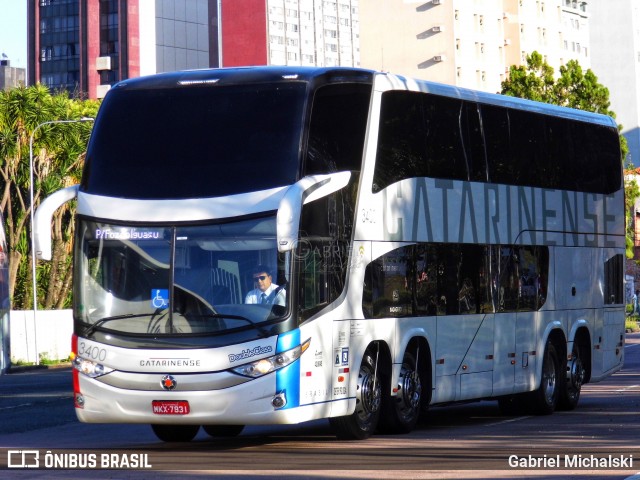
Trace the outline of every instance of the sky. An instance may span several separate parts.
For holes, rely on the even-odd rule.
[[[27,68],[27,31],[26,27],[27,19],[27,0],[0,0],[0,57],[5,58],[2,54],[4,53],[10,61],[12,67]]]

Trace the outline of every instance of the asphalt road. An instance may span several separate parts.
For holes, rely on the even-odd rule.
[[[625,369],[603,382],[584,386],[579,407],[572,412],[557,412],[550,416],[504,417],[494,402],[480,402],[432,409],[413,433],[396,436],[375,436],[364,442],[337,442],[325,420],[296,426],[248,427],[239,438],[231,439],[213,439],[201,431],[194,441],[187,444],[166,444],[158,441],[148,426],[80,424],[75,418],[71,397],[71,377],[69,369],[30,371],[0,376],[0,468],[7,465],[7,451],[38,451],[42,460],[47,451],[67,457],[83,453],[99,461],[104,453],[114,454],[117,462],[131,462],[141,455],[152,469],[91,471],[91,478],[159,478],[215,475],[219,478],[504,478],[629,478],[640,473],[640,333],[627,336]],[[86,478],[88,471],[11,469],[12,478]],[[609,468],[593,463],[608,457],[619,464]],[[540,468],[530,469],[519,462],[538,462]],[[567,461],[573,461],[582,468],[565,469]],[[556,459],[562,466],[554,466]]]

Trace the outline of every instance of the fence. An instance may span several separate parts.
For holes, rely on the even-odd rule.
[[[60,360],[68,358],[71,351],[71,338],[73,330],[72,310],[38,310],[34,320],[34,312],[30,310],[20,311],[12,310],[10,314],[9,327],[4,329],[9,336],[9,341],[0,341],[0,345],[9,346],[9,355],[12,363],[19,362],[38,363],[42,360]],[[4,336],[3,332],[0,332],[0,336]]]

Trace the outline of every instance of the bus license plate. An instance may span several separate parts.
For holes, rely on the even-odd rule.
[[[179,400],[177,401],[164,401],[152,401],[152,410],[154,414],[161,415],[185,415],[190,413],[190,407],[188,401]]]

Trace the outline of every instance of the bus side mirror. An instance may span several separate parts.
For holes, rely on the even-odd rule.
[[[277,243],[279,252],[286,252],[294,249],[298,239],[299,228],[302,205],[336,192],[347,185],[351,176],[351,172],[345,171],[331,174],[308,176],[303,178],[289,187],[280,201],[277,214]]]
[[[34,217],[34,222],[32,235],[34,235],[34,242],[36,258],[44,260],[51,260],[52,256],[52,249],[51,226],[53,214],[60,206],[76,197],[79,189],[79,184],[59,190],[48,197],[37,207]]]

